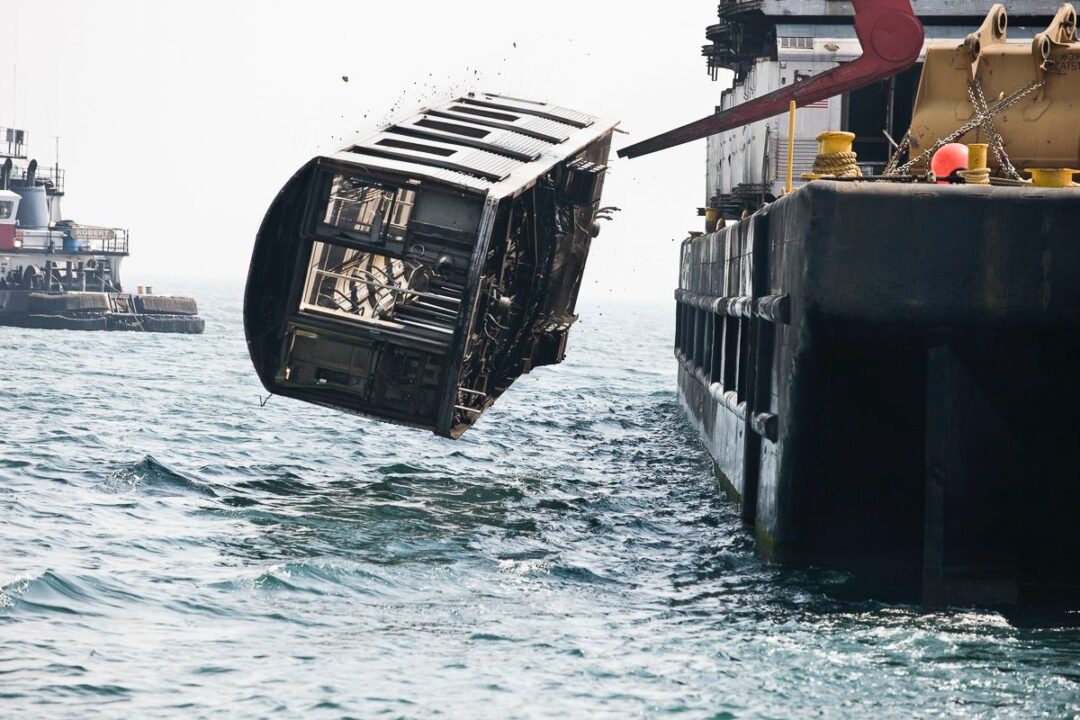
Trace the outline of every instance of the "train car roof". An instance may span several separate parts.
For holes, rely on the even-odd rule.
[[[530,186],[553,166],[571,157],[615,128],[618,123],[555,105],[489,93],[470,92],[426,109],[404,120],[387,125],[371,135],[350,144],[329,158],[340,163],[453,185],[463,189],[496,197],[511,196]]]

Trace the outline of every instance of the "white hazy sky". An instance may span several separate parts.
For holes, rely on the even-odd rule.
[[[0,123],[29,130],[31,155],[50,165],[54,157],[54,136],[60,136],[60,163],[68,172],[64,215],[79,222],[127,227],[132,230],[132,256],[124,266],[127,285],[146,277],[244,278],[256,228],[272,197],[293,171],[312,156],[335,150],[353,136],[452,94],[473,88],[550,101],[597,115],[619,118],[630,135],[616,135],[617,147],[708,114],[719,101],[722,84],[709,81],[700,52],[706,26],[715,22],[716,0],[696,0],[644,5],[608,0],[545,0],[541,2],[372,2],[251,0],[171,3],[145,0],[3,0],[0,30]],[[701,224],[695,210],[704,200],[705,148],[703,141],[642,159],[613,162],[604,202],[624,209],[594,243],[582,296],[669,300],[676,283],[678,239]]]

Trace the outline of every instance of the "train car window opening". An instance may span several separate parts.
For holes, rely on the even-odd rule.
[[[380,244],[390,240],[400,243],[404,242],[407,232],[408,223],[415,205],[416,191],[402,188],[391,188],[375,183],[335,173],[331,182],[323,216],[322,223],[333,228],[345,231],[351,235],[359,235],[358,239]]]
[[[425,275],[420,264],[331,243],[317,241],[313,244],[304,293],[300,307],[301,312],[325,314],[350,321],[384,323],[393,322],[399,307],[417,301],[418,296],[410,292],[424,285]]]
[[[12,212],[14,204],[12,201],[0,201],[0,219],[10,219]]]

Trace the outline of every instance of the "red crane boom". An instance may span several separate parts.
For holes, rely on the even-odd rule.
[[[856,33],[863,49],[863,55],[834,69],[670,131],[619,150],[619,157],[633,158],[666,149],[787,112],[793,99],[798,105],[806,105],[862,88],[895,75],[913,66],[920,56],[924,41],[924,27],[913,10],[910,0],[852,0],[855,13],[854,22]]]

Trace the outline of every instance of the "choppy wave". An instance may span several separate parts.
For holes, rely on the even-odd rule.
[[[172,469],[152,456],[148,455],[137,462],[129,464],[112,473],[105,481],[105,485],[119,492],[133,492],[138,491],[147,493],[192,492],[213,497],[217,495],[211,486],[184,473]]]
[[[675,398],[669,308],[584,307],[565,365],[524,377],[463,440],[452,442],[277,398],[264,406],[241,339],[238,288],[196,288],[209,323],[205,336],[146,336],[0,329],[0,359],[11,371],[0,379],[5,440],[0,452],[0,703],[5,715],[150,716],[480,717],[589,716],[708,718],[822,716],[1058,717],[1080,714],[1080,616],[939,612],[843,598],[844,576],[762,566],[736,512],[718,493],[709,460],[683,420]],[[65,357],[63,374],[48,358]]]

